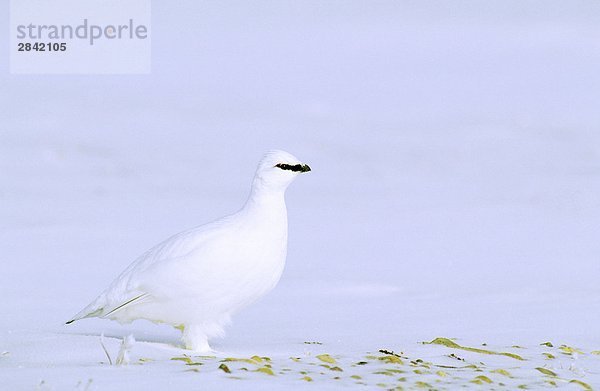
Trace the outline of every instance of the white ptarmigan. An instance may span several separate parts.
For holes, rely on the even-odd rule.
[[[285,190],[298,174],[312,170],[289,153],[282,151],[271,151],[266,154],[260,162],[253,180],[250,195],[244,207],[236,213],[207,224],[177,234],[152,248],[137,259],[101,294],[91,303],[77,314],[67,324],[79,319],[91,317],[108,318],[125,324],[137,319],[145,319],[158,323],[166,323],[182,330],[182,338],[186,348],[203,352],[210,351],[208,339],[223,335],[223,326],[228,323],[232,314],[269,292],[278,283],[284,267],[287,250],[287,212],[284,197]]]

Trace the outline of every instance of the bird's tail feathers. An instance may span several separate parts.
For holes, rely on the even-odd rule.
[[[87,307],[75,315],[72,319],[66,322],[65,324],[70,324],[78,320],[80,320],[86,318],[95,317],[99,316],[103,312],[103,308],[99,308],[90,312],[90,311]]]
[[[149,296],[147,293],[142,293],[120,304],[113,308],[106,304],[106,298],[100,297],[96,300],[87,306],[73,317],[73,318],[64,324],[70,324],[81,319],[94,317],[109,318],[117,312],[129,306],[134,303],[136,303]]]

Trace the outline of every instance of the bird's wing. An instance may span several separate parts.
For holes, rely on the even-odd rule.
[[[157,265],[176,263],[216,236],[220,235],[228,224],[231,216],[226,218],[177,234],[157,245],[143,254],[125,269],[111,284],[104,292],[67,322],[67,325],[77,320],[91,317],[110,318],[121,310],[151,299],[152,295],[145,286],[147,271],[155,269]]]
[[[108,318],[116,312],[125,308],[128,306],[141,301],[149,296],[149,294],[145,293],[138,295],[128,300],[114,308],[110,310],[101,316],[103,318]]]

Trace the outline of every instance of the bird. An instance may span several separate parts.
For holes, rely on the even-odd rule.
[[[184,347],[197,352],[212,352],[209,341],[214,338],[224,336],[224,327],[229,323],[233,314],[252,303],[272,290],[279,281],[283,271],[287,254],[288,227],[285,191],[298,175],[312,170],[308,165],[303,163],[290,153],[279,150],[273,150],[266,153],[260,161],[253,179],[249,196],[243,207],[237,212],[214,221],[179,233],[158,244],[140,256],[132,263],[94,300],[69,320],[66,325],[81,319],[95,317],[113,320],[123,324],[139,319],[170,325],[180,330]]]

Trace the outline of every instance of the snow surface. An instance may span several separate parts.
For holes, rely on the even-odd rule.
[[[7,61],[1,62],[0,85],[0,293],[0,388],[57,390],[274,388],[406,387],[456,388],[459,384],[482,388],[552,387],[583,389],[573,378],[600,389],[600,342],[599,234],[600,207],[600,3],[593,1],[405,1],[199,2],[153,3],[153,74],[134,76],[9,76]],[[234,211],[244,203],[258,158],[270,148],[287,149],[314,168],[290,187],[287,197],[290,227],[288,261],[281,283],[267,298],[236,316],[226,338],[216,342],[217,358],[189,358],[194,365],[185,365],[176,330],[139,321],[127,326],[94,319],[67,326],[62,324],[104,288],[135,257],[167,236]],[[522,355],[527,361],[420,343],[438,337],[455,338],[460,345]],[[110,366],[100,344],[100,333],[114,362],[124,336],[135,336],[128,366]],[[218,368],[223,358],[249,358],[255,355],[270,357],[275,376],[252,371],[265,363],[227,362],[231,375]],[[378,348],[401,353],[403,364],[384,362]],[[329,353],[343,372],[319,366],[321,353]],[[450,376],[440,376],[435,365],[470,366],[477,368],[444,369]],[[559,377],[547,376],[534,368],[552,369]],[[470,383],[483,374],[494,383]],[[490,371],[505,368],[514,378]]]

